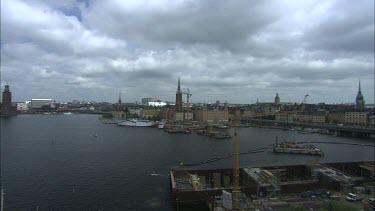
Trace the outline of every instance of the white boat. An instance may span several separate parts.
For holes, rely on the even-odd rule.
[[[70,112],[65,112],[62,114],[67,115],[72,115],[74,113]]]
[[[158,129],[163,129],[165,125],[164,122],[159,122],[158,125]]]
[[[128,120],[124,121],[121,121],[117,124],[120,126],[124,126],[141,127],[149,127],[154,125],[155,123],[149,120]]]

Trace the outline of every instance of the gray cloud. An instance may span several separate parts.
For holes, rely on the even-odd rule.
[[[309,93],[311,102],[354,102],[358,79],[361,79],[362,89],[367,102],[374,102],[374,40],[374,1],[363,1],[359,4],[351,1],[268,1],[197,1],[193,0],[179,1],[139,1],[135,2],[103,1],[73,1],[55,2],[44,1],[4,0],[1,9],[1,31],[2,83],[9,82],[15,99],[21,101],[33,98],[52,98],[63,101],[77,99],[115,102],[119,91],[123,92],[125,101],[140,101],[140,97],[155,97],[174,102],[177,79],[181,75],[182,87],[193,92],[192,102],[212,102],[217,100],[242,103],[254,103],[258,97],[261,101],[272,101],[277,91],[283,100],[300,102],[305,94]]]

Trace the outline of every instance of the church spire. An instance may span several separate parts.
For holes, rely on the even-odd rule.
[[[120,90],[119,95],[118,104],[121,104],[122,103],[121,96],[121,92]]]
[[[359,79],[359,84],[358,93],[361,93],[361,86],[360,81]]]
[[[178,78],[178,91],[180,91],[180,75]]]

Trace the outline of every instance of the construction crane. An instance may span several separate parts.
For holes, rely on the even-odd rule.
[[[306,94],[302,103],[302,104],[306,104],[307,100],[309,95],[307,94]]]
[[[232,205],[233,209],[239,209],[239,201],[240,195],[239,176],[239,170],[240,166],[239,161],[239,143],[237,130],[238,126],[237,107],[233,107],[232,109],[235,109],[234,116],[233,120],[232,121],[234,128],[234,149],[233,156],[234,160],[233,177],[233,181],[232,200]],[[227,112],[230,113],[230,111]]]
[[[238,127],[237,112],[235,112],[234,123],[234,175],[233,173],[234,178],[233,191],[232,190],[233,200],[233,208],[235,209],[239,209],[240,188],[239,185],[239,170],[240,166],[239,161],[239,143],[237,129]]]
[[[182,94],[186,94],[187,98],[187,119],[190,120],[189,109],[190,105],[190,101],[189,100],[192,95],[189,90],[188,88],[187,91],[188,92],[182,92]]]

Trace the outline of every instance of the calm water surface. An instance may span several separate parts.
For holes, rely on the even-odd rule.
[[[115,125],[105,125],[101,123],[96,115],[21,115],[1,120],[1,182],[5,189],[5,210],[74,210],[175,210],[170,200],[168,171],[182,162],[189,163],[203,161],[213,157],[224,155],[233,151],[233,140],[217,140],[194,134],[170,134],[154,128],[137,128],[119,127]],[[370,148],[352,146],[330,145],[316,145],[323,149],[326,155],[322,157],[266,153],[241,156],[240,160],[241,166],[285,164],[302,164],[315,160],[327,162],[368,160],[374,160],[374,151]],[[239,128],[240,151],[246,151],[275,142],[275,137],[279,135],[279,140],[349,142],[374,144],[374,140],[325,136],[316,134],[299,134],[293,131],[284,131],[272,129],[250,128]],[[231,167],[233,160],[229,159],[203,166],[200,168],[218,168]]]

